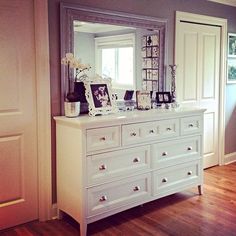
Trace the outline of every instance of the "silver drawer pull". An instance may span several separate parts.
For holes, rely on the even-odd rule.
[[[139,191],[140,190],[140,186],[135,186],[133,189],[133,191]]]
[[[188,171],[188,173],[187,173],[189,176],[192,175],[192,171]]]
[[[193,149],[192,146],[190,146],[186,149],[189,151],[191,151]]]
[[[105,137],[101,137],[100,139],[101,141],[105,141],[107,139]]]
[[[140,162],[140,158],[135,158],[134,157],[133,162],[136,163]]]
[[[167,152],[163,152],[162,155],[163,156],[167,156],[169,154]]]
[[[131,135],[129,136],[136,136],[136,133],[134,132],[129,134]]]
[[[107,196],[103,195],[105,196],[103,196],[98,200],[101,202],[103,202],[107,200]]]
[[[167,178],[163,178],[162,181],[164,183],[168,182],[168,179]]]
[[[190,128],[194,127],[195,126],[191,123],[187,126]]]
[[[153,131],[155,130],[150,130],[149,132],[150,134],[155,132]]]
[[[165,129],[168,131],[170,131],[173,130],[169,127]]]
[[[106,170],[107,168],[108,167],[104,164],[102,164],[99,168],[99,170]]]

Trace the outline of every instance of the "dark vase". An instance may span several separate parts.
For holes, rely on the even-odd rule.
[[[78,97],[78,101],[80,101],[80,113],[83,114],[87,114],[88,112],[88,105],[85,95],[85,87],[83,82],[74,82],[74,94],[75,92],[77,99]]]
[[[74,85],[74,93],[78,99],[78,101],[80,101],[82,103],[87,103],[87,101],[85,95],[85,90],[84,83],[82,82],[75,82]]]
[[[79,100],[78,95],[76,93],[72,92],[68,93],[66,95],[66,101],[71,102],[78,102]]]

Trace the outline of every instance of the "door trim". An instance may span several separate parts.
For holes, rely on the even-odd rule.
[[[48,220],[52,218],[52,207],[51,162],[51,129],[50,86],[49,51],[49,44],[48,21],[48,0],[33,0],[34,2],[35,38],[35,47],[36,55],[35,53],[36,65],[36,88],[37,96],[36,94],[37,104],[37,149],[38,161],[38,210],[39,214],[38,216],[40,221]]]
[[[177,33],[179,30],[181,21],[188,21],[188,22],[212,25],[221,27],[221,37],[220,60],[220,79],[219,90],[220,88],[219,95],[219,125],[218,130],[219,142],[218,146],[219,160],[219,165],[224,165],[225,161],[224,162],[225,134],[225,99],[226,77],[226,58],[227,58],[225,45],[227,45],[227,19],[220,18],[203,15],[194,14],[185,12],[176,11],[176,16],[175,39],[175,54],[174,58],[175,64],[177,59],[176,56],[176,45]]]

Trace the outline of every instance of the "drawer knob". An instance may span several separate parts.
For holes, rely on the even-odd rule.
[[[100,139],[101,141],[105,141],[107,139],[105,137],[101,137]]]
[[[169,154],[167,152],[163,152],[162,155],[163,156],[167,156]]]
[[[191,128],[195,126],[191,123],[188,125],[190,129]]]
[[[163,178],[162,181],[164,183],[165,183],[169,180],[167,178]]]
[[[140,186],[135,186],[133,189],[133,191],[139,191],[140,190]]]
[[[136,133],[134,132],[129,135],[131,136],[136,136]]]
[[[106,170],[107,168],[108,167],[104,164],[102,164],[99,168],[99,170]]]
[[[140,162],[140,158],[135,158],[134,157],[133,162],[136,163]]]
[[[192,175],[192,171],[188,171],[188,173],[187,173],[189,176]]]
[[[155,130],[150,130],[149,132],[150,134],[155,132],[153,131]]]
[[[107,200],[107,196],[103,195],[105,196],[103,196],[98,200],[101,202],[103,202]]]
[[[169,127],[165,129],[168,131],[170,131],[173,130]]]
[[[189,151],[191,151],[193,149],[192,146],[190,146],[186,149]]]

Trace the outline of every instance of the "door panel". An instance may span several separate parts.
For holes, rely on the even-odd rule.
[[[7,203],[17,200],[22,199],[23,190],[22,175],[22,166],[21,148],[22,140],[21,136],[17,135],[17,136],[8,137],[4,138],[0,138],[1,161],[0,187],[0,204]]]
[[[204,115],[204,163],[204,168],[205,168],[219,164],[218,147],[218,130],[219,96],[219,86],[220,44],[221,31],[220,27],[197,24],[186,22],[181,22],[178,28],[176,40],[176,51],[177,77],[176,83],[177,91],[177,100],[184,106],[196,106],[208,109],[207,110]]]
[[[197,68],[197,60],[198,40],[198,36],[199,35],[194,32],[187,32],[184,36],[183,53],[184,56],[183,61],[184,61],[182,70],[183,72],[183,92],[184,90],[183,96],[181,100],[183,103],[194,102],[192,101],[197,101],[197,77],[198,73]]]
[[[37,167],[37,149],[36,116],[36,97],[35,64],[34,18],[34,0],[10,0],[0,0],[0,46],[1,50],[0,59],[1,70],[0,77],[0,229],[6,228],[33,220],[38,218]]]
[[[203,48],[202,75],[202,82],[203,86],[202,91],[202,99],[210,99],[210,98],[214,99],[215,97],[215,67],[216,47],[215,49],[216,43],[216,36],[214,35],[203,35]]]

